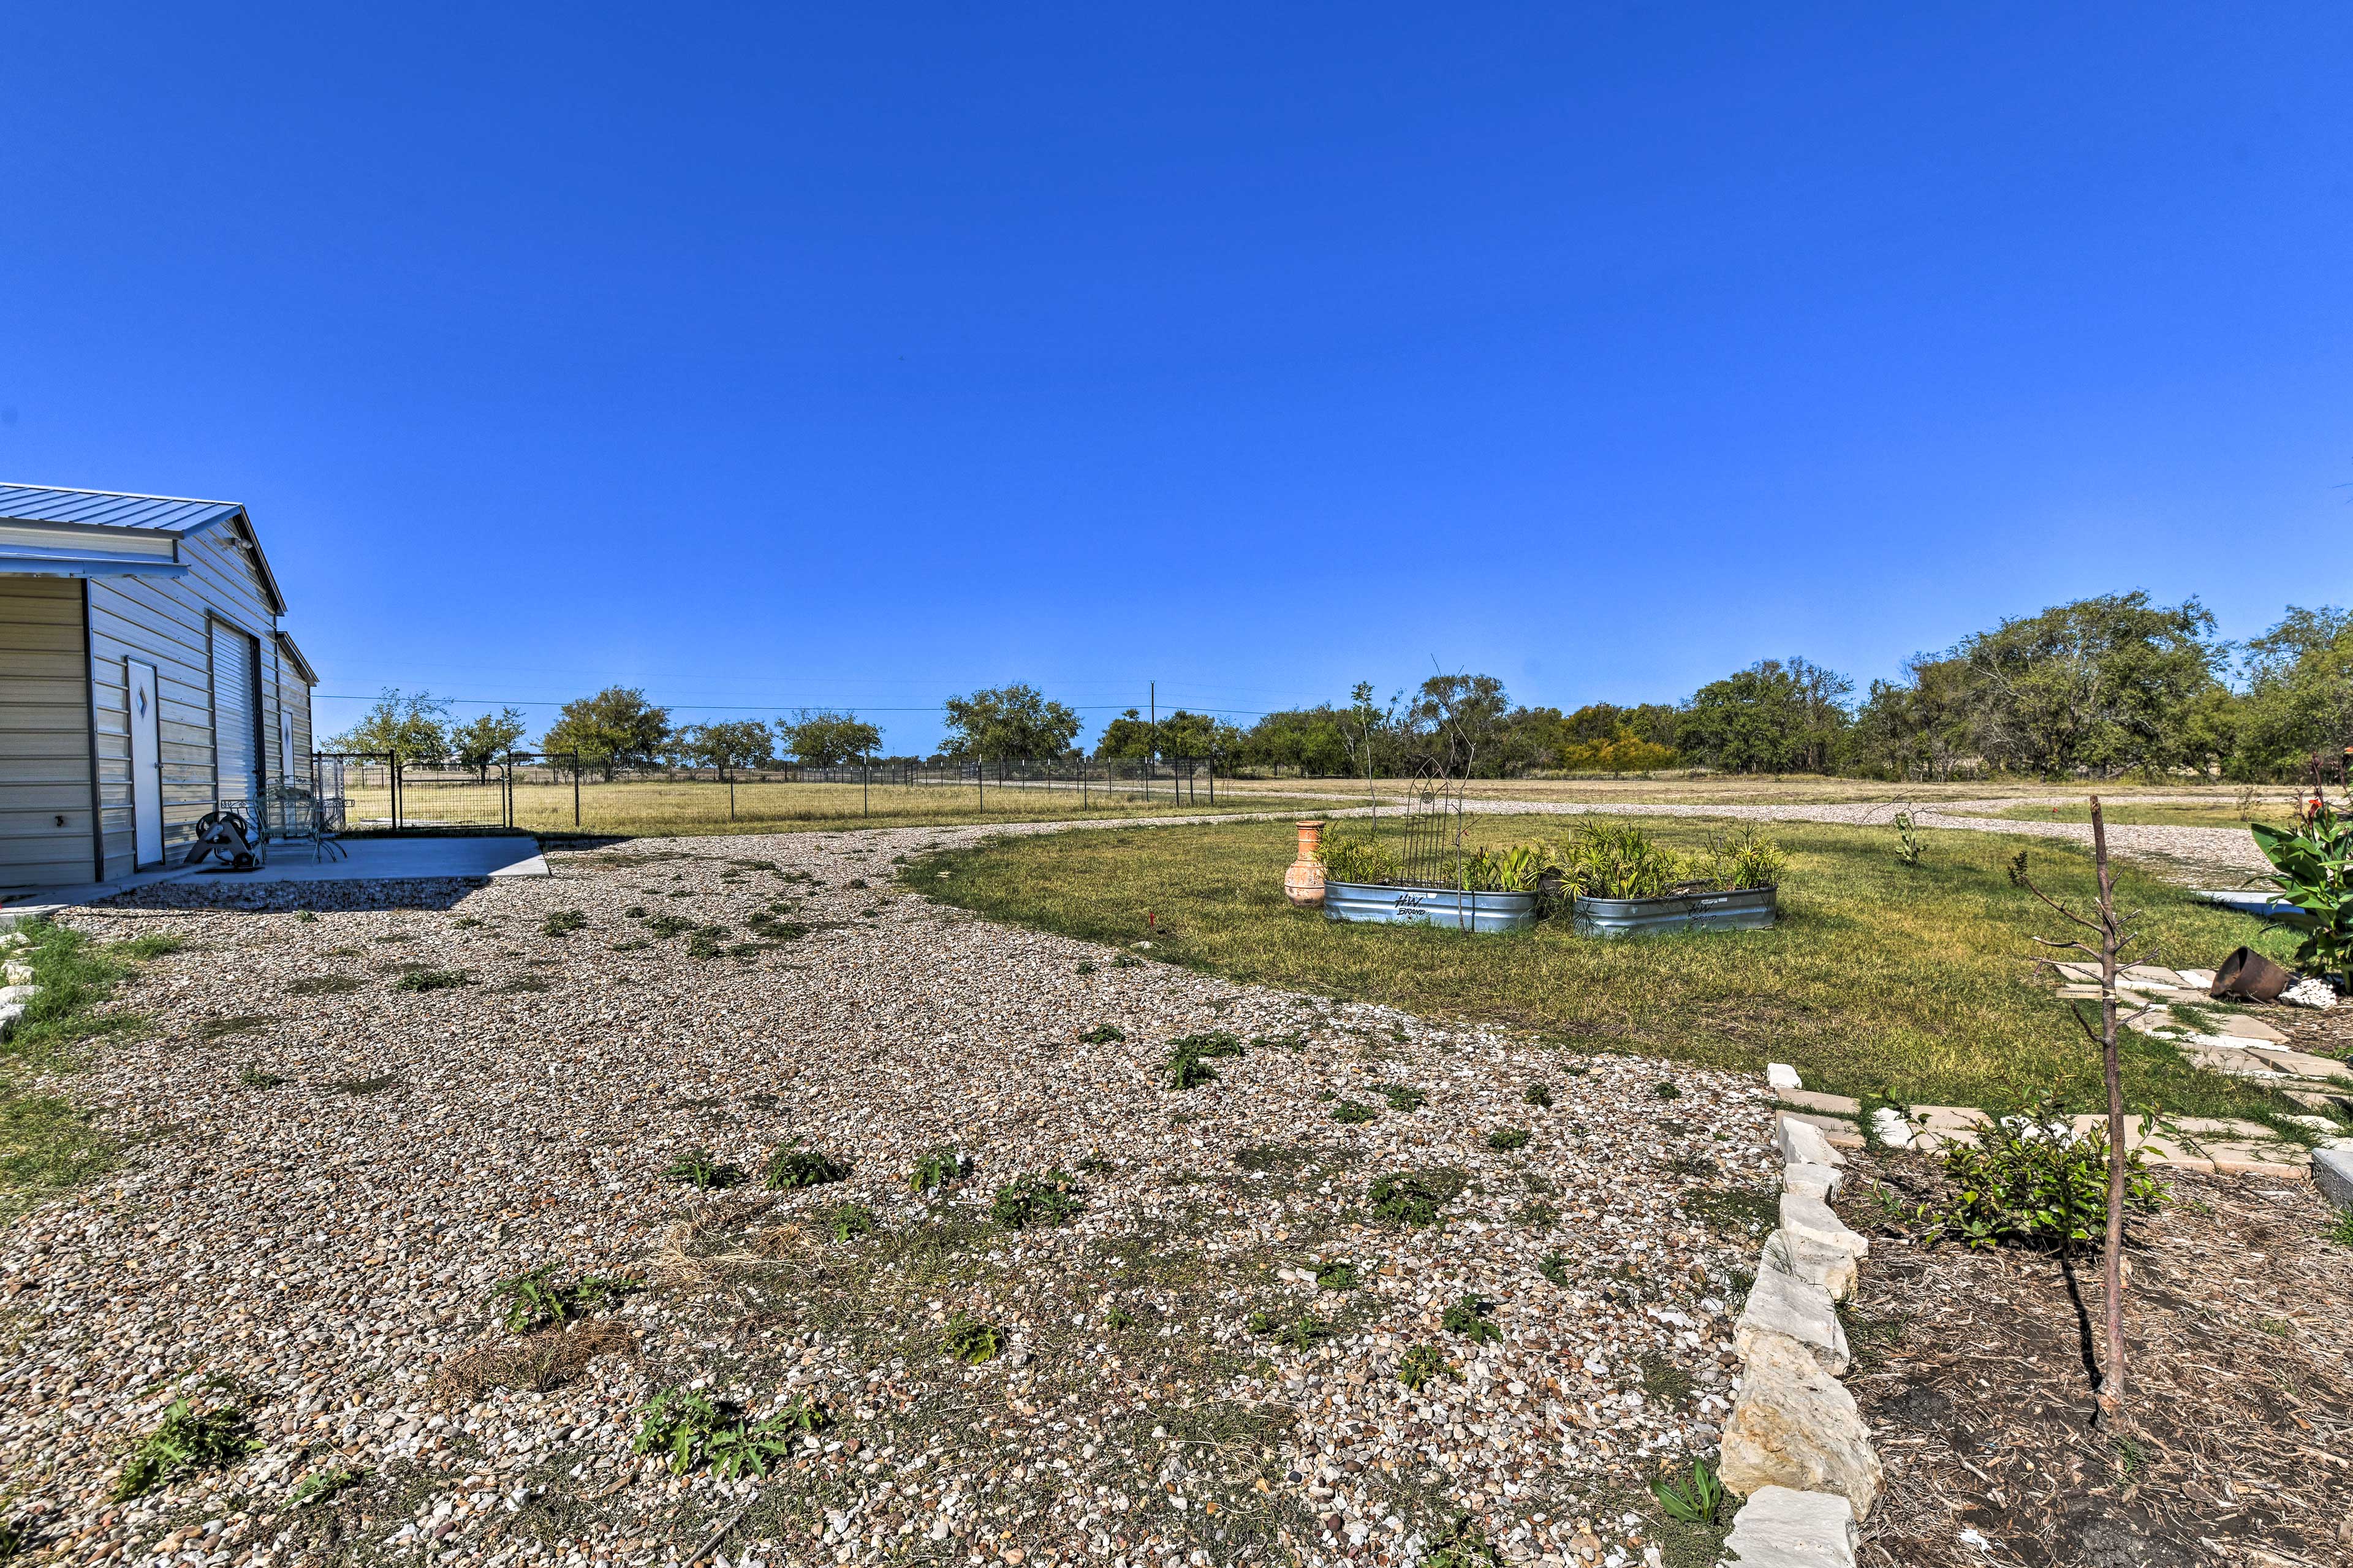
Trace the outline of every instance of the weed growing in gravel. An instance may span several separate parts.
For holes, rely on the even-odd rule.
[[[1091,961],[1081,961],[1076,963],[1074,973],[1080,975],[1086,975],[1094,973],[1096,965]]]
[[[1104,1327],[1112,1331],[1122,1331],[1134,1328],[1137,1322],[1135,1317],[1124,1308],[1114,1305],[1105,1312],[1103,1320]]]
[[[639,1455],[661,1454],[674,1475],[685,1475],[706,1467],[723,1479],[736,1479],[747,1475],[766,1476],[770,1466],[787,1459],[795,1442],[825,1427],[828,1418],[821,1407],[797,1394],[783,1409],[754,1425],[733,1405],[714,1403],[691,1389],[673,1388],[657,1395],[643,1415],[632,1450]]]
[[[323,974],[299,977],[286,984],[283,988],[288,994],[301,995],[342,994],[363,989],[366,983],[359,977],[343,974]]]
[[[664,940],[693,930],[698,922],[671,915],[662,915],[649,920],[647,928],[654,937]]]
[[[1276,1319],[1265,1311],[1253,1311],[1244,1324],[1252,1335],[1272,1338],[1276,1343],[1296,1350],[1311,1350],[1334,1337],[1335,1331],[1327,1323],[1307,1313],[1288,1321]]]
[[[1525,1150],[1530,1142],[1530,1132],[1522,1129],[1500,1128],[1490,1131],[1487,1140],[1488,1148],[1500,1153]]]
[[[754,911],[745,921],[746,928],[756,936],[773,942],[786,942],[800,940],[816,928],[803,922],[783,920],[769,911]]]
[[[662,1179],[682,1183],[698,1190],[721,1190],[741,1184],[744,1174],[738,1166],[718,1161],[705,1150],[697,1149],[681,1155],[662,1172]]]
[[[1009,1229],[1020,1230],[1035,1226],[1062,1226],[1076,1218],[1083,1209],[1076,1179],[1060,1169],[1021,1174],[995,1191],[989,1218]]]
[[[1431,1549],[1421,1558],[1420,1568],[1501,1568],[1504,1561],[1498,1551],[1467,1515],[1456,1520],[1443,1540],[1433,1542]]]
[[[238,1071],[237,1082],[242,1089],[269,1089],[281,1086],[287,1081],[284,1077],[263,1069],[257,1066],[248,1065]]]
[[[912,1192],[924,1194],[942,1189],[960,1180],[971,1172],[975,1163],[952,1146],[943,1145],[929,1151],[919,1159],[908,1179]]]
[[[1549,1229],[1558,1222],[1559,1211],[1556,1205],[1541,1199],[1531,1199],[1524,1204],[1514,1215],[1514,1221],[1536,1229]]]
[[[837,1243],[847,1243],[873,1233],[878,1229],[878,1222],[870,1207],[853,1203],[845,1203],[836,1206],[827,1217],[827,1229]]]
[[[1441,1326],[1448,1331],[1467,1339],[1473,1343],[1500,1342],[1503,1337],[1500,1329],[1487,1317],[1488,1304],[1474,1295],[1466,1295],[1446,1309],[1441,1319]]]
[[[554,1265],[545,1265],[498,1282],[489,1293],[489,1303],[511,1334],[524,1335],[573,1320],[614,1303],[642,1286],[640,1280],[627,1277],[584,1276],[561,1285],[553,1279]]]
[[[640,937],[629,939],[608,944],[608,951],[617,952],[628,952],[649,950],[653,944],[650,939]]]
[[[1427,1097],[1420,1090],[1406,1086],[1385,1086],[1381,1090],[1390,1109],[1401,1112],[1409,1112],[1419,1109],[1427,1103]]]
[[[940,1341],[942,1352],[953,1360],[966,1365],[977,1365],[993,1359],[1003,1349],[1004,1338],[1002,1331],[995,1325],[959,1312],[946,1325]]]
[[[562,937],[586,928],[588,921],[585,913],[577,910],[565,910],[553,912],[546,916],[541,927],[543,934],[552,937]]]
[[[220,1406],[199,1414],[185,1396],[174,1398],[157,1427],[130,1448],[113,1492],[116,1501],[136,1497],[172,1479],[202,1470],[227,1468],[261,1446],[244,1413],[235,1406]]]
[[[1704,1460],[1694,1459],[1686,1482],[1680,1486],[1663,1477],[1652,1479],[1650,1488],[1661,1507],[1672,1519],[1688,1524],[1713,1525],[1720,1510],[1724,1494],[1720,1481]]]
[[[1377,1119],[1378,1112],[1373,1108],[1359,1102],[1343,1100],[1336,1104],[1332,1112],[1333,1120],[1344,1124],[1362,1124]]]
[[[203,1021],[195,1030],[199,1038],[210,1041],[266,1026],[273,1020],[264,1016],[246,1015]]]
[[[1771,1191],[1753,1188],[1734,1188],[1725,1190],[1686,1191],[1677,1195],[1677,1205],[1713,1228],[1734,1234],[1760,1237],[1778,1224],[1778,1194]]]
[[[723,956],[724,941],[733,935],[732,929],[722,925],[707,925],[698,929],[690,935],[685,950],[688,956],[696,959],[710,959]]]
[[[537,994],[550,992],[553,988],[552,983],[543,976],[535,974],[524,974],[509,978],[493,989],[500,994]]]
[[[1221,1032],[1185,1037],[1171,1041],[1165,1067],[1169,1089],[1182,1091],[1216,1079],[1219,1075],[1208,1063],[1207,1058],[1240,1055],[1243,1047],[1238,1037]]]
[[[1438,1223],[1442,1206],[1460,1194],[1464,1182],[1460,1173],[1447,1170],[1395,1173],[1377,1179],[1368,1189],[1368,1197],[1377,1216],[1391,1223],[1418,1226]]]
[[[1102,1045],[1123,1042],[1125,1038],[1124,1033],[1115,1026],[1105,1023],[1077,1036],[1079,1043],[1092,1045]]]
[[[309,910],[302,910],[295,912],[294,919],[299,922],[313,922],[319,918],[316,912]]]
[[[1142,961],[1124,953],[1114,956],[1112,963],[1113,968],[1124,969],[1142,967]]]
[[[2331,1227],[2324,1233],[2328,1239],[2342,1247],[2353,1248],[2353,1209],[2339,1210]]]
[[[407,992],[419,993],[462,987],[474,983],[469,972],[459,970],[420,969],[403,973],[395,984],[395,989]]]
[[[1401,1356],[1397,1368],[1398,1380],[1410,1391],[1418,1392],[1433,1380],[1440,1376],[1461,1379],[1461,1373],[1448,1363],[1443,1352],[1435,1346],[1422,1344],[1410,1348]]]
[[[1329,1291],[1345,1291],[1356,1289],[1359,1283],[1358,1270],[1353,1264],[1343,1261],[1334,1261],[1319,1266],[1314,1276],[1314,1282],[1319,1289]]]
[[[1240,1037],[1229,1031],[1220,1030],[1187,1036],[1171,1040],[1168,1045],[1172,1052],[1187,1052],[1207,1058],[1240,1057],[1244,1054],[1245,1047]]]
[[[1550,1109],[1554,1104],[1553,1096],[1547,1085],[1538,1083],[1528,1086],[1523,1096],[1524,1103],[1541,1109]]]
[[[1662,1100],[1677,1099],[1681,1094],[1680,1089],[1672,1082],[1662,1080],[1653,1085],[1653,1093],[1656,1098]]]
[[[798,1190],[842,1181],[849,1174],[850,1166],[818,1151],[797,1148],[790,1141],[773,1151],[764,1164],[763,1184],[772,1189]]]
[[[625,918],[634,920],[643,920],[648,918],[649,912],[647,907],[641,904],[632,904],[625,908],[622,912]]]
[[[452,923],[456,929],[475,929],[484,927],[487,922],[477,917],[470,915],[463,915],[454,920]]]
[[[363,950],[355,946],[338,946],[325,951],[324,956],[337,958],[352,958],[363,956]]]
[[[1638,1359],[1641,1387],[1647,1394],[1670,1406],[1679,1405],[1689,1397],[1696,1384],[1691,1373],[1666,1356],[1656,1352],[1648,1352]]]
[[[1569,1283],[1571,1276],[1567,1258],[1560,1253],[1555,1252],[1545,1255],[1538,1264],[1538,1271],[1545,1279],[1555,1286],[1566,1288]]]
[[[177,936],[161,933],[148,933],[113,944],[106,950],[111,954],[139,961],[147,961],[183,951],[187,945],[185,940]]]
[[[340,1467],[331,1467],[308,1473],[288,1496],[286,1505],[290,1510],[306,1508],[328,1500],[364,1479],[365,1471]]]

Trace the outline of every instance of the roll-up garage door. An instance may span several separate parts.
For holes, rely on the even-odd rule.
[[[260,789],[258,721],[259,709],[258,647],[251,636],[216,620],[212,628],[213,715],[217,806],[248,816],[257,811]]]

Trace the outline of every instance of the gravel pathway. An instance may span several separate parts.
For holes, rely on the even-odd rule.
[[[112,1176],[0,1232],[0,1509],[45,1563],[658,1563],[717,1552],[731,1563],[1408,1562],[1459,1529],[1516,1563],[1656,1562],[1643,1483],[1665,1464],[1712,1447],[1729,1399],[1730,1321],[1773,1167],[1761,1085],[1626,1057],[1576,1058],[1531,1041],[1205,977],[1082,942],[982,922],[897,889],[894,859],[1004,828],[653,840],[560,858],[549,880],[254,888],[226,910],[217,885],[168,884],[69,921],[105,941],[164,932],[187,945],[147,963],[121,1002],[153,1023],[59,1084],[131,1147]],[[682,1386],[754,1423],[792,1407],[825,1412],[816,1432],[776,1436],[761,1476],[675,1475],[630,1443],[650,1399]],[[251,1452],[113,1501],[124,1452],[180,1395],[250,1419]],[[577,1289],[537,1332],[510,1333],[489,1300],[494,1284],[538,1268],[557,1289],[596,1275],[640,1282],[616,1299]],[[772,1150],[842,1162],[847,1178],[781,1192],[758,1184]],[[1403,1172],[1442,1224],[1383,1218],[1368,1189]],[[1213,1074],[1195,1088],[1166,1087],[1170,1039],[1205,1034]],[[695,1192],[663,1173],[693,1152],[751,1174],[732,1190]],[[942,1144],[977,1161],[959,1181],[918,1195],[908,1173]]]

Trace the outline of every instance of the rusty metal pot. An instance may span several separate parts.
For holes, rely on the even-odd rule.
[[[2231,952],[2219,968],[2208,993],[2211,998],[2271,1003],[2296,983],[2296,974],[2243,946]]]

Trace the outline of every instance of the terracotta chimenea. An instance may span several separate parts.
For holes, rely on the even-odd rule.
[[[1319,857],[1321,834],[1325,825],[1321,819],[1298,821],[1298,858],[1286,870],[1283,879],[1285,894],[1295,905],[1320,906],[1324,900],[1325,872]]]

